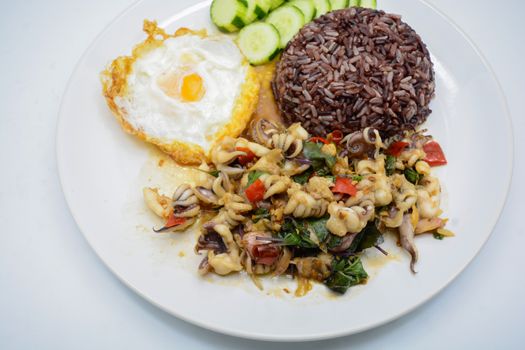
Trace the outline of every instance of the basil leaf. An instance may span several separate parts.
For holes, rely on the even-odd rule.
[[[330,176],[331,176],[331,170],[325,165],[323,163],[320,167],[316,167],[314,166],[312,167],[317,170],[315,170],[315,175],[323,177]]]
[[[358,182],[362,181],[363,177],[364,176],[358,175],[353,175],[352,178],[352,180]]]
[[[384,242],[384,238],[382,234],[378,229],[374,222],[369,222],[365,228],[361,233],[362,235],[357,246],[355,252],[359,252],[372,247],[376,245],[380,245]]]
[[[389,176],[393,174],[395,170],[396,157],[395,157],[391,155],[387,155],[386,159],[385,164],[386,175]]]
[[[310,240],[309,236],[309,232],[307,231],[302,223],[292,218],[286,218],[284,222],[278,235],[283,241],[282,244],[284,245],[301,247],[302,248],[314,248],[318,246],[314,242]]]
[[[349,256],[360,252],[373,246],[382,244],[384,240],[382,233],[378,230],[376,224],[373,222],[369,222],[366,227],[355,236],[349,248],[340,254],[343,256]]]
[[[438,240],[443,240],[445,236],[441,234],[437,233],[433,233],[433,237]]]
[[[335,258],[332,263],[332,273],[324,282],[325,285],[336,293],[344,294],[351,287],[363,283],[367,280],[368,276],[367,272],[364,269],[360,258],[356,256],[352,256],[348,258]]]
[[[323,160],[330,169],[335,165],[336,161],[336,157],[327,154],[321,151],[322,145],[312,142],[305,142],[303,149],[303,155],[308,159],[312,161],[317,160]]]
[[[315,243],[308,238],[302,235],[298,232],[290,232],[285,234],[282,238],[283,240],[282,245],[291,246],[296,246],[302,248],[316,248],[317,246]]]
[[[264,208],[259,208],[257,209],[256,209],[252,216],[252,219],[254,223],[257,223],[259,220],[264,219],[268,219],[272,216],[271,215],[268,209]]]
[[[405,178],[410,182],[413,184],[417,185],[419,181],[420,177],[420,176],[417,172],[417,171],[411,168],[406,168],[404,171]]]
[[[254,183],[258,178],[264,174],[265,174],[264,172],[256,170],[257,171],[253,171],[248,174],[248,180],[247,187]]]
[[[316,235],[319,241],[319,242],[323,242],[328,237],[329,233],[328,228],[327,230],[326,224],[328,220],[328,216],[323,218],[317,219],[310,219],[307,221],[307,225]]]
[[[292,177],[293,181],[302,185],[306,184],[308,181],[308,180],[313,173],[314,171],[313,167],[311,167],[307,169],[307,170],[300,174],[296,175]]]
[[[342,241],[342,237],[337,236],[332,234],[330,234],[326,243],[326,245],[328,249],[332,249],[341,245]]]

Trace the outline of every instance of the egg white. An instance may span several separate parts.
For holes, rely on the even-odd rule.
[[[160,46],[136,59],[127,78],[127,90],[125,95],[115,97],[115,103],[124,112],[124,118],[135,129],[153,138],[162,140],[167,143],[174,141],[193,143],[207,151],[213,141],[213,136],[230,121],[235,102],[241,91],[247,72],[247,65],[235,43],[227,36],[203,37],[191,34],[168,38]],[[158,81],[163,75],[175,73],[181,76],[194,73],[202,77],[205,93],[199,101],[187,102],[179,98],[170,96],[159,86]]]

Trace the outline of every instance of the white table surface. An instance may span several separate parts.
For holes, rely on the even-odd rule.
[[[505,208],[492,236],[476,259],[453,283],[434,299],[410,314],[389,324],[361,334],[327,341],[298,344],[274,344],[233,338],[204,330],[173,317],[151,305],[119,282],[94,254],[75,225],[61,192],[56,166],[55,147],[55,129],[61,96],[76,62],[98,33],[134,0],[113,0],[69,1],[51,0],[47,1],[3,1],[0,13],[0,192],[0,349],[195,349],[206,348],[229,349],[286,349],[421,349],[523,349],[525,337],[525,278],[523,256],[525,245],[525,221],[520,221],[525,209],[523,204],[525,169],[525,124],[522,104],[525,100],[524,45],[525,27],[522,21],[525,2],[518,0],[491,1],[485,0],[431,0],[434,5],[449,15],[476,43],[492,65],[507,96],[514,125],[516,151],[513,182]],[[488,187],[491,181],[498,181],[498,169],[490,169],[491,155],[487,155],[487,174],[472,174],[486,177]]]

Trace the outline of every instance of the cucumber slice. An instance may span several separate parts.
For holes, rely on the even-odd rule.
[[[335,10],[347,8],[349,3],[349,0],[330,0],[331,8],[331,10]]]
[[[270,5],[270,10],[273,10],[280,6],[284,3],[284,0],[270,0],[271,6]]]
[[[314,18],[316,10],[312,0],[294,0],[289,2],[288,3],[288,4],[296,7],[303,13],[305,21],[305,24],[309,22]]]
[[[316,13],[315,18],[317,18],[326,13],[330,11],[331,11],[331,5],[329,1],[330,0],[313,0],[314,5],[316,9]]]
[[[245,0],[247,3],[247,9],[246,14],[243,20],[245,24],[249,24],[255,21],[255,20],[264,18],[268,13],[269,11],[269,6],[263,8],[260,4],[261,0]],[[268,4],[264,4],[262,5],[266,5]]]
[[[377,1],[375,0],[360,0],[360,6],[364,8],[376,9],[377,7]]]
[[[349,6],[352,7],[360,7],[361,0],[349,0]]]
[[[269,13],[271,9],[272,1],[270,0],[256,0],[256,1],[258,5],[262,10],[264,13],[265,11],[265,16]]]
[[[278,30],[281,40],[280,48],[284,48],[286,45],[292,38],[301,28],[305,24],[304,17],[303,13],[297,8],[293,6],[282,6],[277,9],[271,12],[266,21],[274,26]]]
[[[256,22],[245,27],[240,31],[238,39],[239,48],[251,64],[257,65],[265,63],[270,61],[278,54],[280,45],[280,38],[278,30],[271,24],[263,22]]]
[[[247,7],[245,2],[237,0],[214,0],[210,8],[210,15],[213,22],[220,30],[227,32],[235,32],[242,28],[245,24],[244,20],[246,16]]]

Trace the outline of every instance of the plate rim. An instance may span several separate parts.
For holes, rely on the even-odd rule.
[[[514,165],[515,157],[513,124],[507,99],[501,83],[492,66],[475,42],[471,38],[450,16],[426,0],[417,0],[437,14],[457,31],[474,51],[488,72],[491,79],[495,84],[497,89],[497,97],[504,112],[503,123],[508,135],[507,146],[510,152],[507,166],[509,170],[504,196],[500,198],[500,202],[497,207],[498,213],[489,223],[490,233],[485,237],[476,253],[471,256],[467,261],[438,288],[427,294],[418,302],[398,313],[377,322],[373,322],[345,331],[339,331],[316,333],[308,335],[296,336],[269,335],[264,333],[245,332],[226,328],[180,314],[175,310],[168,309],[140,291],[114,270],[101,255],[79,224],[79,220],[70,205],[70,193],[66,189],[64,178],[64,161],[61,154],[63,139],[65,114],[64,109],[65,100],[70,92],[73,79],[78,72],[81,65],[99,41],[114,24],[147,0],[137,0],[122,11],[109,22],[95,37],[84,51],[77,61],[64,88],[61,99],[55,132],[55,147],[56,165],[60,184],[68,209],[84,239],[106,268],[121,282],[128,288],[145,300],[161,310],[186,322],[217,333],[248,339],[276,342],[302,342],[331,339],[359,333],[382,326],[406,315],[425,304],[440,293],[454,281],[472,262],[480,253],[494,232],[496,226],[500,219],[507,202],[514,172]],[[209,4],[212,0],[204,0],[183,8],[180,12],[186,12],[192,8],[202,7],[205,3]]]

